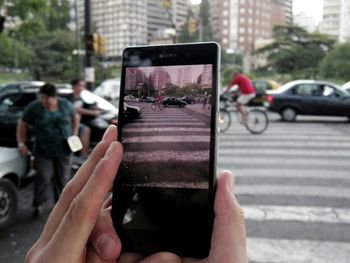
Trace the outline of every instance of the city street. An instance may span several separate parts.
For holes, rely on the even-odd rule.
[[[233,170],[236,176],[237,195],[245,213],[248,238],[248,251],[250,262],[319,262],[334,262],[341,263],[350,262],[350,161],[350,127],[345,118],[299,117],[295,123],[281,122],[276,114],[269,114],[271,122],[267,130],[261,135],[252,135],[241,125],[234,123],[228,131],[219,137],[218,168]],[[42,217],[36,220],[31,217],[31,185],[20,192],[20,208],[16,221],[6,229],[0,230],[0,262],[22,262],[27,250],[38,236],[52,206],[52,201],[46,205]],[[165,118],[152,128],[159,129],[167,124],[174,125],[175,120]],[[200,105],[189,105],[183,112],[190,111],[191,106],[197,106],[193,111],[200,112]],[[144,111],[148,119],[154,114],[161,114],[159,110],[153,113]],[[190,119],[189,124],[195,125],[197,123]],[[180,136],[183,131],[178,130],[176,136]]]

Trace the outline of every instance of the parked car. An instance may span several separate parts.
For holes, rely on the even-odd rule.
[[[120,85],[120,79],[116,78],[117,79],[108,79],[102,82],[93,92],[95,94],[108,100],[115,100],[119,99]]]
[[[128,95],[124,97],[124,101],[129,102],[139,102],[139,99],[134,96],[130,95]]]
[[[184,101],[188,104],[194,104],[195,102],[195,97],[193,96],[185,96],[180,99]]]
[[[166,107],[173,106],[184,107],[188,104],[186,102],[180,99],[173,97],[168,97],[163,100],[163,105]]]
[[[37,98],[37,94],[40,87],[36,86],[14,87],[0,93],[0,128],[1,132],[0,141],[0,146],[17,147],[16,134],[16,127],[18,119],[21,117],[24,109],[28,104]],[[89,107],[96,106],[104,110],[103,114],[96,117],[92,116],[83,117],[81,121],[91,128],[91,142],[97,142],[101,139],[104,132],[110,123],[117,123],[118,109],[113,105],[104,99],[86,90],[82,92],[82,98],[84,102],[84,106]],[[70,98],[73,94],[71,88],[61,84],[58,90],[59,96]],[[27,138],[30,142],[30,132],[29,134],[29,138]]]
[[[20,154],[17,148],[0,147],[0,229],[4,227],[13,220],[16,214],[18,205],[18,191],[22,186],[26,185],[25,180],[29,179],[30,175],[28,173],[30,167],[28,157],[25,157]]]
[[[144,97],[144,99],[143,97],[141,101],[144,102],[149,103],[153,103],[155,100],[155,98],[151,97]]]
[[[337,85],[331,82],[311,80],[296,80],[285,84],[276,90],[267,91],[267,99],[269,103],[269,110],[279,113],[284,121],[294,121],[298,115],[309,115],[332,116],[345,116],[350,118],[350,95]]]
[[[348,92],[350,93],[350,81],[342,85],[342,88]]]

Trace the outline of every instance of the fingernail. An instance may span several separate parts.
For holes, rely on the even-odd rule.
[[[97,241],[97,248],[99,253],[105,257],[107,257],[114,254],[116,247],[116,242],[114,238],[111,235],[107,234],[103,234]]]
[[[109,125],[105,132],[103,136],[102,141],[105,141],[109,139],[113,134],[111,130],[113,130],[113,128],[111,128],[115,125]]]

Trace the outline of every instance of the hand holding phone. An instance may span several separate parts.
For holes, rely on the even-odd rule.
[[[144,255],[127,253],[121,254],[122,245],[118,236],[113,227],[110,212],[110,203],[105,198],[112,184],[122,157],[122,151],[120,144],[116,143],[117,133],[115,126],[110,126],[106,132],[101,143],[96,146],[89,158],[70,181],[50,215],[44,229],[39,238],[26,255],[25,262],[30,263],[47,262],[48,257],[52,263],[65,262],[109,262],[117,260],[121,263],[137,262],[142,259],[156,262],[168,260],[167,262],[179,262],[179,256],[168,253],[159,253],[144,259]],[[210,253],[205,262],[247,262],[245,226],[242,211],[234,195],[234,182],[232,173],[225,171],[218,177],[215,201],[215,218]],[[191,259],[186,258],[182,260],[190,263]]]

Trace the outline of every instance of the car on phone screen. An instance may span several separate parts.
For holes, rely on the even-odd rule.
[[[185,101],[174,97],[167,97],[169,98],[165,98],[162,103],[165,107],[174,106],[180,107],[184,107],[188,104]]]
[[[276,90],[267,91],[267,99],[269,103],[268,110],[279,113],[283,120],[288,121],[294,121],[298,115],[330,116],[344,116],[350,118],[350,94],[345,91],[338,85],[327,81],[307,80],[297,80],[286,83]]]
[[[180,99],[184,101],[188,104],[194,104],[195,102],[195,97],[193,96],[185,96]]]

